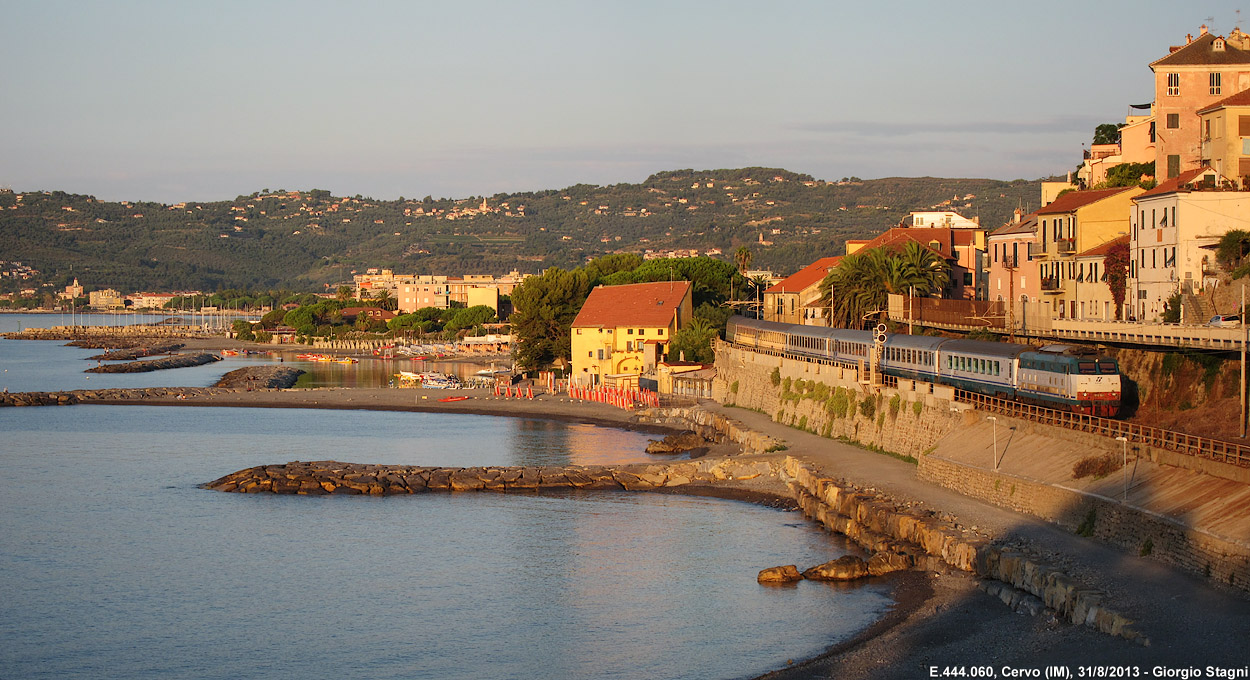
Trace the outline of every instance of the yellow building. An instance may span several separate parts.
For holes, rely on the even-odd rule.
[[[1145,192],[1141,187],[1120,188],[1073,192],[1065,194],[1038,211],[1038,228],[1036,241],[1030,251],[1039,264],[1044,305],[1050,305],[1052,318],[1101,318],[1102,308],[1086,307],[1083,315],[1077,284],[1084,282],[1080,267],[1079,256],[1101,245],[1130,233],[1130,218],[1133,198]]]
[[[1220,176],[1221,182],[1227,182],[1244,191],[1250,190],[1250,88],[1222,100],[1198,112],[1200,119],[1202,147],[1202,166],[1214,169]]]
[[[688,324],[692,316],[692,283],[685,281],[674,281],[597,287],[592,291],[571,327],[572,383],[584,386],[612,385],[636,387],[638,376],[652,369],[664,358],[669,343],[677,332]]]

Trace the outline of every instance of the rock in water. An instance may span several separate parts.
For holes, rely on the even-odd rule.
[[[803,577],[814,580],[842,581],[859,579],[869,574],[868,565],[860,557],[848,555],[837,559],[811,568],[803,572]]]
[[[708,444],[701,436],[693,432],[683,432],[666,436],[661,440],[651,440],[646,448],[646,452],[652,454],[674,454],[704,447]]]
[[[804,578],[798,571],[796,565],[785,565],[761,570],[758,575],[757,581],[761,583],[789,583],[798,581]]]

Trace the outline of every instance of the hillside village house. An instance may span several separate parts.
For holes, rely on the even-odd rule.
[[[1154,118],[1150,115],[1128,115],[1119,130],[1120,141],[1112,144],[1092,144],[1089,150],[1085,152],[1084,162],[1076,174],[1082,186],[1092,187],[1106,180],[1108,171],[1117,165],[1129,163],[1155,163],[1156,155]]]
[[[1243,190],[1250,191],[1250,89],[1246,89],[1199,111],[1202,140],[1202,165],[1212,168],[1219,176],[1218,184],[1229,183]]]
[[[1250,36],[1235,28],[1226,38],[1210,34],[1204,24],[1197,39],[1188,36],[1186,45],[1172,47],[1168,55],[1149,64],[1155,76],[1154,116],[1156,127],[1156,177],[1162,180],[1176,177],[1183,171],[1197,167],[1202,159],[1203,137],[1198,112],[1233,94],[1250,89]]]
[[[1145,191],[1139,187],[1122,187],[1110,189],[1071,192],[1060,197],[1037,212],[1039,224],[1033,255],[1039,262],[1043,305],[1049,305],[1051,318],[1102,318],[1102,310],[1082,305],[1075,286],[1091,275],[1088,271],[1081,272],[1078,255],[1128,233],[1131,199]]]
[[[987,292],[987,273],[984,266],[985,241],[986,235],[976,222],[970,222],[975,227],[900,227],[892,228],[870,240],[846,240],[847,255],[864,250],[882,247],[892,250],[900,250],[907,241],[914,241],[933,250],[950,264],[950,280],[943,297],[954,299],[984,299]]]
[[[501,277],[488,274],[470,274],[462,276],[422,275],[397,275],[390,269],[369,269],[364,275],[353,275],[357,299],[374,299],[384,292],[397,300],[397,308],[402,313],[410,313],[425,307],[445,309],[455,303],[469,307],[481,305],[490,306],[498,312],[499,295],[511,295],[515,287],[531,275],[522,274],[515,270]]]
[[[1036,241],[1038,222],[1037,213],[1023,215],[1021,210],[1016,209],[1013,220],[990,233],[987,238],[987,250],[989,257],[988,286],[989,290],[988,299],[996,301],[1009,301],[1038,302],[1041,296],[1040,277],[1038,273],[1038,264],[1033,255],[1033,245]]]
[[[1184,173],[1134,198],[1131,215],[1130,268],[1129,290],[1136,318],[1140,321],[1157,320],[1164,312],[1164,303],[1176,293],[1202,293],[1208,286],[1208,278],[1215,272],[1215,248],[1222,236],[1232,229],[1246,229],[1250,224],[1250,192],[1219,189],[1217,172],[1212,168],[1198,168]]]
[[[824,278],[841,260],[840,255],[820,259],[763,291],[763,316],[764,320],[795,324],[829,326],[827,310],[820,306],[820,285]]]
[[[692,284],[687,281],[674,281],[597,287],[592,291],[571,326],[572,383],[584,386],[606,386],[637,387],[639,376],[653,369],[663,358],[674,335],[688,324],[692,316]]]

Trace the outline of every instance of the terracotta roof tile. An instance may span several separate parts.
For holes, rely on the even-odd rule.
[[[599,286],[592,290],[573,323],[573,327],[593,327],[614,328],[619,326],[654,327],[668,327],[683,300],[690,292],[692,283],[685,281],[675,281],[606,286]]]
[[[1220,100],[1196,112],[1199,114],[1206,112],[1215,110],[1222,107],[1231,106],[1250,106],[1250,88],[1247,89]]]
[[[1084,257],[1105,256],[1114,245],[1123,243],[1122,244],[1128,245],[1130,238],[1127,234],[1111,240],[1080,253],[1075,257]]]
[[[768,293],[796,293],[822,281],[829,271],[838,265],[842,258],[841,256],[834,256],[820,259],[770,287],[763,292]]]
[[[1225,46],[1222,51],[1213,49],[1212,44],[1221,37],[1208,33],[1195,39],[1190,43],[1166,56],[1149,64],[1152,69],[1161,66],[1203,65],[1219,65],[1250,64],[1250,52],[1235,47],[1231,42],[1225,41]]]
[[[1019,223],[1012,221],[989,233],[989,237],[1021,234],[1032,234],[1036,233],[1038,220],[1036,211],[1022,217]]]
[[[1068,213],[1085,206],[1134,188],[1135,187],[1116,187],[1116,188],[1097,190],[1075,191],[1062,195],[1051,203],[1037,211],[1037,215]]]
[[[908,241],[913,241],[932,250],[945,259],[951,259],[955,257],[953,250],[953,243],[956,239],[955,233],[964,234],[970,239],[974,230],[945,228],[892,228],[863,243],[863,247],[858,252],[882,247],[892,250],[901,250]],[[935,240],[940,245],[935,249],[929,244]]]
[[[1170,193],[1180,190],[1183,186],[1187,184],[1199,175],[1211,170],[1205,167],[1200,167],[1183,172],[1176,177],[1167,180],[1161,183],[1154,188],[1141,194],[1133,198],[1137,199]]]

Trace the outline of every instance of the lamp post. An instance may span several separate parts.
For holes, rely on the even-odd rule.
[[[993,429],[993,470],[997,473],[998,467],[997,444],[996,416],[989,416],[985,419],[991,421]]]
[[[1123,436],[1118,436],[1114,438],[1122,443],[1123,457],[1123,468],[1124,486],[1123,499],[1127,503],[1128,483],[1127,450],[1127,438]]]

